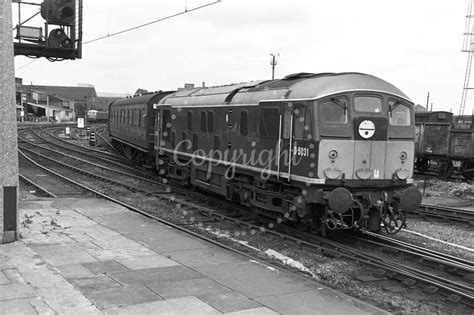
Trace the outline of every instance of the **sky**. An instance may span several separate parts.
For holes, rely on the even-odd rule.
[[[74,86],[85,83],[94,85],[97,92],[133,94],[138,88],[150,90],[174,90],[188,83],[211,86],[265,79],[271,79],[270,53],[278,54],[275,78],[298,72],[360,72],[375,75],[397,86],[416,104],[426,105],[429,91],[433,110],[459,112],[468,55],[462,52],[468,0],[400,0],[396,1],[366,0],[222,0],[216,4],[138,29],[83,45],[82,59],[58,62],[50,62],[43,58],[31,63],[31,59],[21,56],[15,57],[16,77],[22,77],[25,84]],[[83,38],[84,42],[136,26],[209,3],[215,0],[84,0],[83,21]],[[464,113],[470,115],[474,105],[474,90],[470,90]],[[26,25],[41,26],[44,21],[37,16]],[[16,5],[13,5],[13,26],[17,20]],[[22,16],[28,16],[27,12],[22,10]]]

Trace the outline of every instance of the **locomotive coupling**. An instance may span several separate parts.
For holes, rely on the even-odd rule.
[[[341,214],[346,212],[351,206],[353,202],[353,200],[351,192],[347,189],[342,187],[338,187],[329,193],[328,197],[328,201],[330,209],[333,211]]]
[[[409,211],[415,211],[420,205],[422,201],[422,195],[420,191],[416,188],[414,187],[409,187],[403,191],[400,197],[400,203],[402,210]]]

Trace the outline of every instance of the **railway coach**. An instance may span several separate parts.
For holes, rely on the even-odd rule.
[[[156,167],[160,174],[225,197],[282,221],[292,221],[296,226],[309,227],[324,233],[329,229],[358,229],[380,231],[381,221],[389,233],[396,233],[406,224],[402,209],[413,210],[421,204],[421,192],[412,186],[415,128],[413,104],[406,95],[393,85],[374,76],[360,73],[326,73],[322,74],[298,73],[279,80],[259,81],[209,88],[196,88],[154,97],[155,121],[155,141]],[[151,138],[146,144],[151,145]]]
[[[115,148],[121,152],[127,157],[145,166],[150,166],[154,164],[154,135],[155,129],[154,125],[155,119],[155,112],[153,109],[153,104],[157,103],[159,100],[168,94],[168,92],[162,92],[158,93],[154,93],[128,98],[121,99],[113,102],[109,105],[109,135]]]

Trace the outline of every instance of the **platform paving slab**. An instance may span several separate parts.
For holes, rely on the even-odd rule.
[[[183,297],[179,298],[171,299],[161,301],[132,305],[120,308],[106,309],[106,313],[111,314],[187,314],[191,315],[195,314],[206,315],[220,315],[221,313],[204,302],[195,297]]]
[[[184,265],[191,267],[206,266],[215,265],[240,261],[244,258],[240,255],[229,251],[223,251],[222,249],[214,247],[208,247],[210,248],[201,249],[183,250],[167,252],[162,254]]]
[[[84,248],[80,243],[69,244],[59,243],[54,244],[42,245],[30,245],[30,247],[52,266],[62,266],[60,265],[79,263],[97,262],[98,260],[87,252]]]
[[[228,292],[215,292],[203,295],[201,294],[198,295],[199,299],[205,302],[221,312],[225,313],[238,311],[242,310],[258,308],[262,307],[262,305],[251,299],[243,295],[233,291]]]
[[[89,274],[81,277],[89,276],[93,274],[115,274],[125,272],[131,270],[119,262],[112,260],[105,260],[107,261],[102,261],[80,264],[79,266],[84,268]],[[82,276],[78,275],[73,277],[79,278]],[[69,265],[72,266],[78,266],[76,265]],[[80,270],[79,273],[80,275]]]
[[[177,281],[163,282],[157,282],[146,285],[155,292],[166,299],[180,297],[190,296],[194,296],[198,297],[201,295],[211,294],[228,293],[233,292],[231,290],[213,280],[206,278],[197,278],[191,279]]]
[[[279,313],[274,311],[269,308],[265,307],[259,307],[257,308],[249,309],[238,311],[223,313],[226,315],[276,315],[281,313]],[[293,313],[291,314],[295,314],[297,313]]]
[[[98,291],[86,291],[82,293],[92,301],[101,309],[116,308],[137,304],[141,304],[151,302],[164,300],[158,295],[148,288],[142,285],[129,285],[127,286],[121,286]]]
[[[17,299],[22,299],[36,297],[37,295],[35,290],[30,286],[25,284],[17,283],[10,283],[12,284],[7,284],[0,286],[0,301],[3,301]]]
[[[135,270],[118,274],[110,275],[111,279],[112,278],[123,285],[138,284],[153,285],[157,283],[175,281],[185,280],[190,279],[201,278],[206,277],[202,274],[190,268],[183,266],[170,266],[171,267],[148,268],[150,269]]]
[[[0,301],[0,315],[10,315],[14,314],[29,315],[36,315],[40,314],[45,315],[52,315],[56,313],[39,297],[34,297],[18,300],[19,299],[12,300]]]
[[[81,278],[91,276],[95,274],[96,273],[91,272],[88,268],[81,264],[68,264],[66,265],[56,266],[56,268],[66,279],[71,278]],[[95,263],[90,263],[93,264]]]
[[[216,265],[200,266],[194,268],[210,278],[220,283],[225,283],[227,287],[242,294],[251,298],[262,296],[275,295],[285,293],[305,291],[316,289],[321,286],[308,280],[296,277],[275,269],[264,268],[260,265],[252,262],[244,262],[240,263],[229,263]]]
[[[127,258],[117,259],[118,262],[132,270],[138,270],[143,269],[163,267],[178,266],[179,264],[175,261],[165,257],[165,256],[157,254],[149,256],[136,256]]]
[[[111,288],[116,288],[122,286],[122,285],[111,278],[107,275],[102,274],[98,275],[93,275],[88,277],[80,278],[73,278],[69,281],[77,288],[83,292],[91,292],[102,291]]]

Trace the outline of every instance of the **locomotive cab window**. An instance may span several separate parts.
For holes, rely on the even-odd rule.
[[[354,99],[354,106],[355,110],[359,112],[380,113],[382,110],[382,99],[378,97],[374,96],[356,96]]]
[[[346,98],[332,98],[322,102],[319,107],[320,111],[321,122],[329,124],[346,124],[348,120],[348,106]]]
[[[390,125],[399,126],[408,126],[412,123],[410,118],[411,117],[410,108],[404,104],[399,101],[393,100],[389,100],[389,119]]]
[[[260,135],[266,137],[278,138],[279,134],[280,122],[280,116],[278,108],[262,108],[260,112],[260,116],[259,129]]]

